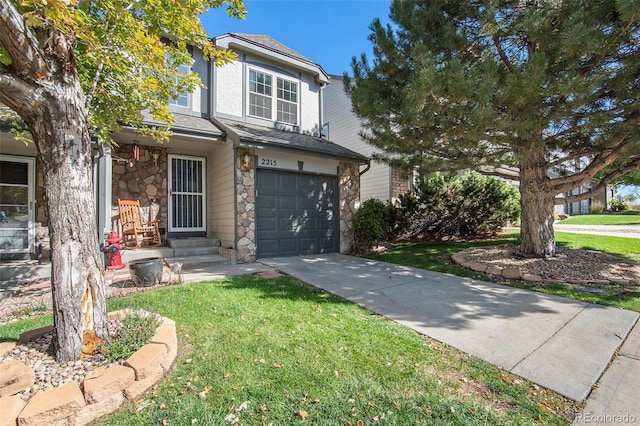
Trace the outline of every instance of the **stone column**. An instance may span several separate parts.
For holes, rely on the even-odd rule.
[[[353,163],[339,162],[339,182],[338,182],[340,198],[340,254],[349,254],[353,245],[353,233],[352,226],[354,217],[356,212],[359,207],[360,187],[359,167],[358,164]]]
[[[242,263],[255,262],[256,258],[255,225],[255,176],[254,153],[252,149],[239,148],[236,150],[235,171],[236,195],[236,206],[237,210],[236,227],[237,240],[236,244],[237,256],[237,262]],[[247,165],[244,160],[247,155],[251,159]]]

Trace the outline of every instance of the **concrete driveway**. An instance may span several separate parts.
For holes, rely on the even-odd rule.
[[[260,262],[355,303],[426,335],[457,348],[577,401],[582,401],[587,397],[638,320],[639,313],[587,303],[460,277],[381,262],[336,254],[314,256],[264,259]]]

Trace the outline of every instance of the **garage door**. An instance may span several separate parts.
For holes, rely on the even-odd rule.
[[[256,200],[256,231],[257,257],[289,256],[304,254],[314,254],[339,252],[339,225],[337,180],[336,176],[313,175],[264,169],[257,169],[256,184],[257,193]]]

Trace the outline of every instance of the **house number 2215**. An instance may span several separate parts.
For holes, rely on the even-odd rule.
[[[265,166],[277,166],[277,160],[273,159],[261,158],[260,161],[260,165]]]

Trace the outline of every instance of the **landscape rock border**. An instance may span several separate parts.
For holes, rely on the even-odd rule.
[[[562,280],[555,279],[551,280],[546,280],[540,275],[523,272],[520,267],[500,267],[493,265],[489,265],[476,261],[469,260],[465,255],[465,251],[470,249],[465,250],[452,254],[451,259],[453,262],[461,267],[480,273],[484,273],[488,275],[502,277],[509,280],[522,280],[534,284],[542,284],[546,282],[557,284],[563,284]],[[564,278],[564,283],[570,285],[592,285],[631,284],[633,280],[619,279],[580,279]]]
[[[46,424],[52,426],[56,425],[75,426],[86,425],[116,410],[127,401],[135,400],[160,381],[173,364],[177,356],[178,346],[175,322],[168,318],[160,317],[160,324],[151,340],[132,355],[122,364],[99,368],[90,376],[85,378],[81,386],[75,381],[33,396],[27,403],[15,395],[0,397],[0,426],[11,425],[29,426]],[[51,332],[53,327],[49,326],[21,334],[20,341],[36,338]],[[109,313],[109,319],[122,319],[128,314],[139,311],[125,309]]]

